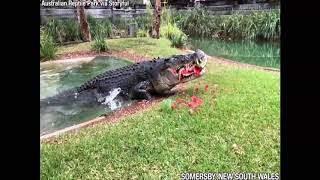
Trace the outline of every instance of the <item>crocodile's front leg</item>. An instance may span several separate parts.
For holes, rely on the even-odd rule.
[[[96,96],[98,102],[100,103],[104,101],[105,99],[105,97],[104,97],[99,93],[97,89],[94,89],[93,91],[95,96]]]
[[[137,84],[137,85],[133,87],[132,92],[132,99],[143,99],[150,100],[152,98],[149,92],[147,91],[149,90],[153,87],[152,86],[150,82],[151,81],[143,81]]]

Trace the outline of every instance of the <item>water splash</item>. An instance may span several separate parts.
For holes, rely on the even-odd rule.
[[[109,95],[101,99],[100,102],[103,100],[105,101],[100,104],[105,105],[106,105],[112,110],[114,110],[120,107],[121,106],[121,102],[116,99],[115,99],[120,92],[121,92],[121,88],[116,88],[112,90],[111,90]]]

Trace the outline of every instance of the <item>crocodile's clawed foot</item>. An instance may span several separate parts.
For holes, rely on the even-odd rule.
[[[94,91],[96,97],[98,102],[100,103],[105,101],[105,97],[104,97],[99,93],[96,91]]]
[[[100,103],[105,101],[105,98],[103,97],[99,97],[98,100],[99,104]]]
[[[148,100],[144,99],[141,101],[145,104],[149,104],[151,101],[152,100]]]
[[[98,117],[105,117],[109,114],[103,113],[105,114],[102,114]]]

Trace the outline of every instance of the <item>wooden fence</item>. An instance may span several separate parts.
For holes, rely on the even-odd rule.
[[[233,5],[211,6],[201,6],[201,8],[206,8],[211,14],[216,15],[230,15],[238,13],[247,14],[253,11],[263,11],[275,9],[279,9],[281,5],[271,5],[267,3],[258,3],[256,4],[249,4]],[[138,16],[142,16],[146,14],[146,9],[113,9],[113,11],[108,7],[90,7],[92,8],[85,9],[86,13],[96,18],[104,18],[113,16],[117,17],[133,18]],[[41,23],[45,23],[49,18],[76,18],[76,8],[72,7],[46,7],[40,6],[40,13]],[[191,10],[195,7],[187,7],[177,10],[181,11],[186,11]],[[173,8],[175,7],[170,7]]]

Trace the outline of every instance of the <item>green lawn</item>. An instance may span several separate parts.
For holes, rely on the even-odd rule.
[[[195,114],[189,114],[187,109],[179,109],[170,113],[161,112],[160,105],[141,113],[129,117],[114,125],[102,125],[84,129],[76,133],[67,134],[59,138],[55,144],[41,143],[41,179],[179,179],[180,174],[186,172],[268,172],[279,173],[280,169],[280,81],[279,74],[248,69],[243,69],[220,64],[210,61],[208,65],[208,72],[204,77],[187,84],[187,89],[184,94],[180,94],[172,99],[179,97],[187,98],[192,96],[195,85],[201,83],[200,90],[197,96],[203,99],[205,103]],[[133,52],[139,52],[143,50],[140,45],[131,47]],[[203,88],[205,84],[209,84],[209,91],[205,92]],[[130,49],[129,45],[120,44],[122,48]],[[158,56],[163,56],[160,50]],[[150,50],[157,47],[149,47],[149,51]],[[134,45],[137,42],[129,42]],[[113,44],[117,44],[115,39]],[[143,46],[148,47],[145,43]]]
[[[123,38],[121,39],[108,39],[107,42],[111,49],[112,50],[121,51],[125,51],[131,53],[137,53],[140,55],[154,57],[160,56],[160,55],[164,57],[169,56],[173,54],[181,54],[182,51],[178,49],[171,47],[171,43],[168,39],[162,38],[158,39],[148,38]],[[62,54],[66,53],[84,51],[88,51],[92,50],[92,46],[94,42],[85,42],[87,43],[71,44],[66,46],[58,47],[57,55],[58,54]]]

